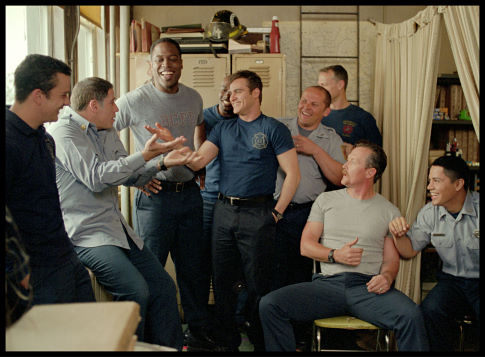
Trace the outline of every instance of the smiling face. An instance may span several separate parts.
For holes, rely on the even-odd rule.
[[[113,89],[109,89],[107,95],[102,102],[97,102],[96,120],[95,123],[98,130],[109,129],[113,127],[114,120],[116,113],[119,109],[115,103],[115,97]]]
[[[70,103],[69,99],[70,87],[70,77],[62,73],[56,73],[57,81],[57,85],[51,89],[48,93],[42,93],[43,99],[42,114],[43,112],[42,118],[43,122],[54,122],[58,120],[58,116],[59,112],[62,108]]]
[[[232,105],[230,101],[230,93],[229,88],[230,86],[229,77],[227,77],[223,80],[219,94],[219,103],[218,110],[221,115],[225,117],[232,117],[234,114]]]
[[[243,116],[248,114],[252,111],[259,108],[259,94],[260,92],[258,88],[256,88],[251,92],[246,78],[239,78],[231,82],[230,87],[230,101],[232,105],[234,113]]]
[[[310,87],[305,90],[302,94],[300,101],[298,105],[298,124],[303,128],[307,130],[314,130],[320,123],[322,118],[327,115],[330,111],[329,107],[325,103],[325,94],[322,90],[318,88],[314,88]]]
[[[163,92],[172,94],[178,92],[178,84],[183,66],[181,57],[179,52],[175,45],[169,42],[161,42],[153,48],[151,63],[151,71],[154,85],[158,89]]]
[[[457,200],[457,192],[461,190],[464,183],[464,179],[457,179],[453,181],[446,175],[443,166],[431,166],[428,178],[429,182],[427,188],[430,192],[432,204],[436,206],[439,205],[443,206],[450,211],[450,207],[454,207]]]

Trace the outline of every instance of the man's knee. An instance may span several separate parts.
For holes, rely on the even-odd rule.
[[[265,295],[260,299],[259,306],[259,310],[260,318],[263,319],[274,312],[278,304],[273,293],[270,293]]]

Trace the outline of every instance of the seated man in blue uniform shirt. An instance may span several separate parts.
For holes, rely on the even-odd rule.
[[[128,155],[113,127],[114,119],[117,108],[112,84],[104,79],[93,77],[78,82],[73,89],[71,103],[61,114],[58,122],[47,129],[57,142],[56,164],[57,182],[65,225],[77,253],[84,265],[91,269],[98,280],[114,297],[115,301],[136,301],[140,306],[141,319],[136,334],[141,341],[182,349],[183,339],[181,324],[177,305],[175,284],[158,260],[128,224],[120,211],[118,203],[118,184],[142,186],[159,171],[176,164],[183,164],[191,155],[176,149],[159,161],[159,156],[185,141],[184,136],[160,144],[155,136],[148,140],[141,152]]]
[[[462,158],[451,156],[442,156],[433,162],[430,169],[428,189],[431,195],[431,201],[420,210],[416,220],[411,227],[403,216],[390,221],[389,228],[399,253],[405,258],[412,258],[431,242],[435,248],[442,262],[442,270],[437,273],[437,284],[427,295],[421,305],[432,351],[453,351],[453,337],[456,330],[455,320],[473,311],[479,328],[480,316],[480,304],[479,281],[480,269],[479,244],[479,213],[480,199],[479,194],[468,190],[469,171],[468,166]]]

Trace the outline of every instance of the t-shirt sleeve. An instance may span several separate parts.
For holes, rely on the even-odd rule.
[[[207,140],[211,142],[215,145],[220,148],[220,140],[223,121],[220,121],[215,124],[215,125],[210,131],[206,139]]]
[[[274,150],[276,155],[279,155],[286,152],[294,147],[294,143],[291,134],[290,130],[282,123],[276,120],[275,119],[276,124],[271,137]]]
[[[325,202],[324,193],[321,193],[314,202],[313,204],[309,215],[307,221],[318,222],[324,223],[324,211],[325,209],[324,204]]]
[[[365,120],[365,124],[363,127],[365,133],[365,137],[371,142],[376,144],[382,147],[382,136],[377,126],[376,120],[375,119],[370,113],[366,112]]]
[[[119,131],[130,126],[131,123],[130,118],[131,118],[129,105],[128,100],[126,95],[125,95],[121,97],[116,101],[116,104],[119,110],[116,114],[115,119],[113,126],[117,131]]]

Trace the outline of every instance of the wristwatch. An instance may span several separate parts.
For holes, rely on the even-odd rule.
[[[158,162],[158,167],[160,171],[164,171],[168,169],[165,165],[164,162],[164,157],[162,156],[160,160]]]
[[[335,260],[333,256],[334,254],[335,249],[331,249],[329,252],[328,257],[328,262],[331,263],[335,263]]]
[[[279,212],[274,208],[272,208],[272,212],[274,213],[278,220],[281,220],[283,218],[283,214],[282,214]]]

